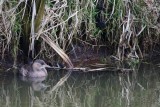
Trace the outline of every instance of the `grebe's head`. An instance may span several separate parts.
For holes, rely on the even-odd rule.
[[[43,60],[38,59],[34,61],[32,65],[34,71],[40,71],[48,67],[49,69],[50,66],[46,64]]]

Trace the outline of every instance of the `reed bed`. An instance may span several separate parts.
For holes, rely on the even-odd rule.
[[[32,8],[31,14],[28,19],[30,23],[27,22],[26,27],[24,27],[24,20],[27,18],[25,14],[27,10],[26,5],[28,2],[21,0],[12,0],[8,1],[2,1],[0,5],[0,51],[2,59],[5,55],[5,53],[11,53],[15,60],[19,52],[21,54],[20,44],[20,37],[24,37],[28,38],[29,42],[28,46],[29,50],[34,54],[36,48],[35,43],[36,40],[40,41],[40,51],[36,55],[32,55],[34,58],[38,56],[45,57],[51,59],[55,54],[56,49],[47,45],[48,43],[44,40],[44,36],[51,39],[54,44],[59,48],[61,48],[64,52],[63,54],[75,48],[77,44],[82,44],[87,47],[88,45],[92,47],[97,46],[107,46],[106,50],[117,57],[117,59],[122,60],[126,57],[131,58],[141,58],[145,57],[148,52],[153,51],[158,53],[159,40],[160,28],[160,4],[159,0],[136,0],[132,1],[128,0],[123,1],[109,0],[74,0],[76,1],[64,0],[58,1],[52,0],[48,0],[41,5],[34,7],[38,1],[34,0],[30,4]],[[39,7],[39,11],[35,11],[37,7]],[[25,4],[24,7],[20,5]],[[24,28],[28,29],[26,32]],[[69,59],[67,63],[70,63]]]

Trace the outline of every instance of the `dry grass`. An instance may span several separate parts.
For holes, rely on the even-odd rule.
[[[60,1],[48,0],[45,6],[45,10],[43,19],[39,25],[38,29],[34,30],[35,16],[35,11],[33,8],[31,22],[32,22],[31,27],[30,49],[34,51],[34,41],[41,38],[45,41],[59,54],[67,62],[72,65],[69,59],[62,51],[66,52],[70,47],[74,49],[75,45],[75,41],[82,42],[93,46],[98,45],[96,46],[107,44],[107,46],[116,50],[109,50],[107,51],[113,51],[113,55],[115,52],[118,59],[122,60],[126,57],[131,58],[143,58],[143,55],[151,50],[155,44],[159,44],[160,24],[160,8],[160,4],[158,0],[150,0],[130,1],[128,0],[124,1],[120,1],[112,0],[114,1],[104,0],[96,0],[98,1],[88,0],[74,1],[64,0]],[[21,3],[26,1],[19,1],[11,0],[10,2],[6,1],[1,2],[0,7],[0,13],[1,11],[0,20],[0,39],[1,37],[0,44],[0,51],[3,58],[6,50],[12,51],[13,55],[17,56],[19,49],[18,50],[19,37],[21,34],[21,18],[24,18],[25,7],[21,10],[18,11],[24,13],[22,14],[17,13]],[[50,50],[51,48],[44,45],[44,42],[42,42],[43,47],[40,54],[45,53],[42,51]],[[48,51],[49,57],[54,57],[53,52]],[[53,48],[53,45],[57,46]]]

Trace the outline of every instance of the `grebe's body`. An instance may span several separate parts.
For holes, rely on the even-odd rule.
[[[50,66],[46,64],[43,60],[38,59],[36,60],[31,64],[26,65],[22,66],[19,72],[22,76],[29,77],[43,77],[48,75],[46,68],[46,67],[50,67]]]

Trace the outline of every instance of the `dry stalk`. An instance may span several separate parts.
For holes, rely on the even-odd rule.
[[[131,10],[132,10],[130,6],[128,4],[126,0],[125,4],[127,4],[126,9],[126,15],[124,19],[122,19],[123,32],[122,33],[120,37],[119,43],[118,50],[117,54],[119,59],[122,60],[124,60],[124,57],[131,58],[140,58],[138,57],[142,58],[143,56],[140,48],[138,44],[138,37],[143,31],[146,27],[147,26],[142,26],[141,30],[138,32],[136,32],[136,27],[135,22],[136,18],[132,12]],[[139,55],[137,53],[138,51]]]
[[[43,35],[39,36],[49,45],[59,54],[62,58],[69,66],[71,69],[73,66],[73,65],[71,61],[68,56],[64,53],[64,51],[57,46],[48,36]]]

